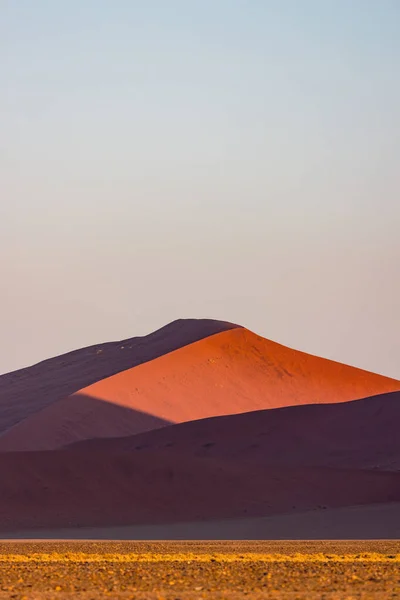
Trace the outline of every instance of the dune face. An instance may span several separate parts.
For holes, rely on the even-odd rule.
[[[400,389],[400,382],[338,363],[299,352],[262,338],[247,330],[222,323],[212,327],[207,323],[207,331],[224,330],[190,344],[107,378],[102,379],[72,395],[60,399],[58,391],[53,402],[4,433],[0,439],[0,450],[50,450],[81,440],[102,437],[115,437],[139,433],[171,423],[178,423],[222,415],[227,415],[280,407],[318,403],[338,403]],[[129,419],[116,418],[116,407],[133,413]],[[136,419],[134,414],[154,417],[153,426],[150,419]],[[103,417],[106,413],[112,416],[106,424]],[[189,333],[183,339],[189,340]],[[86,402],[78,401],[84,397]]]
[[[47,450],[70,444],[72,439],[84,440],[110,437],[110,432],[117,436],[125,436],[160,428],[171,424],[170,422],[147,413],[117,404],[104,402],[83,394],[78,393],[53,405],[24,421],[7,432],[0,437],[0,451],[21,450],[30,450],[34,449]]]
[[[51,404],[66,397],[95,382],[155,358],[216,333],[238,327],[230,323],[208,319],[183,319],[174,322],[144,337],[137,337],[121,341],[96,345],[78,350],[41,362],[36,365],[0,376],[0,434],[14,425]]]

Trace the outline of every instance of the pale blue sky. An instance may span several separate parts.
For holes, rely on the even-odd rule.
[[[211,317],[239,322],[266,337],[297,348],[400,378],[400,77],[400,3],[396,0],[141,0],[68,0],[0,0],[0,183],[1,329],[0,372],[18,368],[79,346],[146,333],[178,317]]]

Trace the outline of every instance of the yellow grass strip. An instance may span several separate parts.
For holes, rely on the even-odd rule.
[[[0,554],[0,563],[24,563],[28,562],[39,563],[129,563],[189,562],[208,563],[213,562],[224,563],[239,562],[243,563],[252,562],[259,562],[320,563],[334,562],[339,563],[363,563],[367,562],[390,563],[400,563],[400,554],[388,554],[371,552],[356,554],[306,553],[285,554],[243,553],[214,553],[210,554],[180,553],[112,553],[95,553],[73,552],[61,553],[53,552],[51,553],[7,554]]]

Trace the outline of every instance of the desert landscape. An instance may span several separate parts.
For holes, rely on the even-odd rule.
[[[0,2],[2,60],[0,106],[0,600],[270,600],[400,600],[400,204],[399,199],[400,1],[241,0],[61,1]]]
[[[400,447],[397,434],[400,414],[400,382],[282,346],[236,325],[216,320],[179,320],[148,336],[85,348],[0,377],[0,518],[2,586],[0,597],[31,598],[96,597],[96,593],[117,598],[238,598],[248,593],[257,598],[319,598],[322,589],[327,599],[360,592],[362,581],[369,581],[363,598],[389,597],[397,588],[400,528]],[[133,544],[121,540],[148,540]],[[300,595],[305,584],[308,596]],[[354,543],[340,540],[367,540]]]

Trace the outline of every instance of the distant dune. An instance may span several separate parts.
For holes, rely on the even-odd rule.
[[[3,434],[0,440],[0,450],[49,450],[80,440],[102,437],[115,437],[138,433],[166,425],[205,418],[287,406],[320,403],[338,403],[400,389],[400,382],[355,368],[300,352],[262,338],[247,330],[227,323],[188,320],[175,323],[145,338],[135,338],[129,349],[129,343],[86,349],[61,358],[64,368],[53,360],[24,371],[1,378],[0,421],[3,425]],[[97,380],[73,395],[64,394],[72,390],[82,381]],[[118,374],[104,378],[110,371]]]

